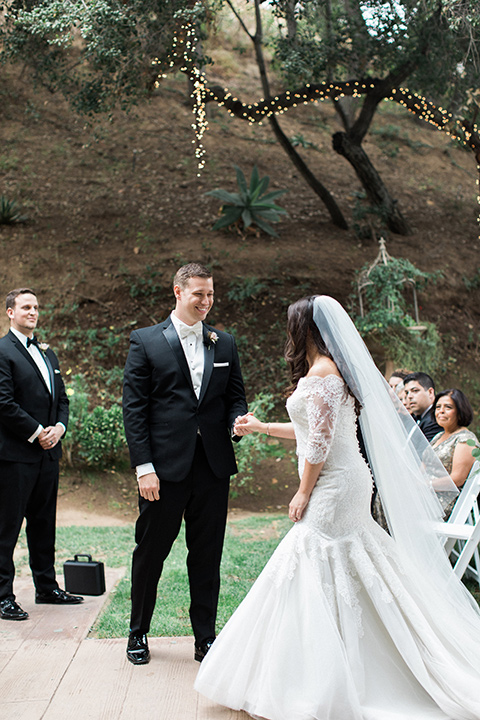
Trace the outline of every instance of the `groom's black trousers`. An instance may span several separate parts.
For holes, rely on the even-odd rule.
[[[139,517],[137,521],[135,539],[137,544],[133,554],[131,599],[132,607],[130,631],[137,633],[148,633],[156,601],[157,587],[164,563],[180,530],[182,518],[185,517],[186,541],[188,550],[187,563],[191,598],[190,619],[197,644],[201,644],[210,638],[215,637],[215,624],[220,584],[220,564],[226,524],[229,488],[229,478],[220,479],[214,475],[210,468],[199,435],[197,442],[193,465],[187,477],[179,482],[160,482],[160,500],[152,502],[139,497]]]

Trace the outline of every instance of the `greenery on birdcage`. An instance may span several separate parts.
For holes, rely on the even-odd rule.
[[[441,276],[440,272],[430,273],[419,269],[408,260],[403,258],[390,258],[388,264],[377,264],[368,273],[368,283],[363,288],[366,310],[364,316],[355,316],[355,324],[362,336],[374,339],[384,348],[387,356],[395,365],[403,367],[418,367],[427,368],[433,374],[444,362],[444,352],[440,335],[434,322],[422,322],[420,327],[409,310],[409,294],[413,283],[418,291],[422,291],[431,282],[435,282]],[[359,272],[358,276],[366,275],[370,265],[365,265]]]

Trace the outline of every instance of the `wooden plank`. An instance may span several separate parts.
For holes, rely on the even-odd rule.
[[[87,639],[82,642],[42,720],[130,720],[143,720],[148,717],[157,720],[196,720],[245,720],[249,717],[244,713],[237,713],[212,703],[198,695],[192,688],[199,666],[193,659],[193,639],[189,638],[149,638],[151,662],[144,666],[132,666],[125,657],[126,640],[111,640]]]
[[[16,702],[28,700],[49,700],[60,682],[67,667],[78,648],[78,643],[71,639],[59,639],[48,642],[41,640],[25,640],[3,669],[0,675],[0,697],[3,702]]]
[[[111,591],[125,573],[125,568],[107,568],[105,572],[106,592],[99,596],[85,596],[82,604],[65,606],[44,604],[36,605],[34,599],[34,591],[31,578],[23,577],[16,580],[14,588],[17,600],[23,609],[29,613],[29,619],[22,621],[1,621],[2,627],[7,624],[13,628],[8,628],[9,632],[22,640],[35,639],[47,641],[55,637],[68,637],[80,641],[86,636],[106,602]]]
[[[0,705],[0,720],[41,720],[49,701],[31,701],[10,703],[4,702],[2,697],[2,701]]]
[[[125,642],[93,639],[84,641],[79,648],[45,714],[42,720],[76,720],[80,718],[87,720],[107,720],[119,718],[123,707],[132,672],[135,668],[128,662],[129,667],[121,667],[125,664],[121,653],[125,648]]]

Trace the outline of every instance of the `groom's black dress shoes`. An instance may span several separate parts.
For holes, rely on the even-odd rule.
[[[83,597],[70,594],[58,588],[50,592],[46,593],[37,592],[35,599],[36,604],[56,604],[63,605],[78,604],[83,602]]]
[[[127,649],[126,654],[129,661],[134,664],[139,665],[148,663],[150,659],[150,655],[147,638],[146,634],[139,634],[131,633],[128,639]]]
[[[211,638],[200,644],[195,644],[194,649],[195,647],[194,658],[197,662],[202,662],[208,652],[213,644],[215,638]]]
[[[21,608],[14,600],[10,599],[5,599],[0,602],[0,616],[2,619],[13,620],[24,620],[29,617],[28,613]]]

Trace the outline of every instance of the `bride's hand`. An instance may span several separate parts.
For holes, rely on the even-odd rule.
[[[289,505],[289,518],[292,522],[296,522],[301,519],[308,504],[309,500],[309,495],[303,492],[297,491],[297,492],[292,499]]]
[[[264,423],[262,423],[253,415],[254,414],[250,412],[243,416],[240,416],[236,418],[233,430],[235,435],[242,436],[247,435],[253,432],[262,432],[262,430]]]

